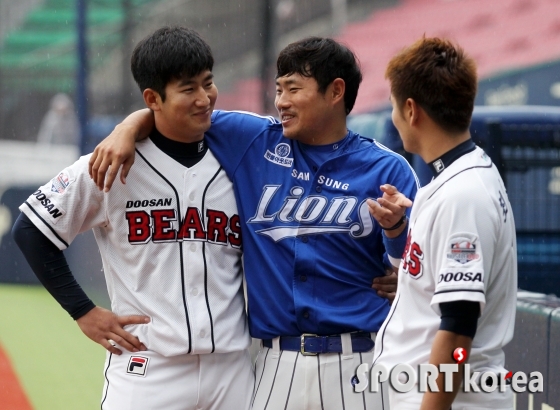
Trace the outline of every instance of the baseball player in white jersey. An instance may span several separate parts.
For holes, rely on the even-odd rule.
[[[84,294],[69,300],[67,295],[57,290],[53,272],[37,272],[45,285],[78,322],[87,335],[108,349],[104,373],[105,381],[101,408],[106,409],[177,409],[249,409],[254,380],[254,373],[248,351],[250,337],[246,320],[242,281],[240,223],[231,181],[207,146],[203,137],[210,124],[210,117],[217,95],[211,72],[213,60],[209,47],[195,32],[182,28],[163,28],[141,41],[132,54],[132,71],[147,104],[155,113],[155,128],[148,139],[136,144],[137,160],[126,185],[120,185],[104,195],[88,175],[89,156],[82,157],[32,194],[20,208],[23,214],[20,222],[40,231],[57,251],[67,248],[79,233],[92,229],[100,250],[113,314],[95,307]],[[99,336],[104,323],[84,325],[93,314],[100,323],[107,317],[149,317],[149,323],[137,324]],[[36,250],[30,250],[23,229],[16,226],[13,231],[26,256]],[[73,280],[67,266],[65,275]]]
[[[346,129],[346,118],[353,106],[361,79],[361,71],[353,53],[347,48],[331,39],[312,37],[292,43],[281,51],[277,60],[276,103],[280,120],[242,112],[215,111],[212,116],[212,125],[206,133],[208,144],[234,183],[243,235],[244,265],[247,284],[250,335],[263,341],[257,360],[253,409],[282,410],[318,409],[327,410],[354,409],[385,409],[387,394],[354,393],[356,367],[363,363],[372,363],[374,338],[389,309],[389,302],[371,288],[372,281],[384,278],[388,261],[385,255],[400,257],[407,238],[390,246],[382,235],[382,229],[397,234],[406,227],[403,217],[390,215],[378,225],[368,213],[367,199],[382,197],[381,184],[390,183],[412,198],[418,188],[413,171],[403,158],[379,144]],[[151,115],[145,110],[134,116],[122,133],[118,131],[104,144],[92,166],[99,174],[109,162],[114,171],[121,163],[110,154],[119,150],[125,156],[133,154],[132,145],[125,142],[121,148],[110,147],[111,142],[128,141],[146,134],[152,128]]]
[[[512,339],[516,305],[517,272],[515,228],[511,209],[501,177],[488,156],[472,142],[468,129],[476,92],[476,68],[473,60],[464,54],[462,49],[445,40],[434,38],[423,38],[392,59],[385,73],[391,84],[394,121],[407,151],[419,154],[432,169],[435,178],[417,193],[410,216],[407,244],[400,263],[398,292],[390,312],[378,335],[374,363],[384,365],[389,371],[401,363],[411,365],[418,377],[414,386],[408,389],[390,389],[391,410],[512,409],[512,392],[504,380],[505,375],[503,346]],[[453,384],[444,382],[444,373],[439,373],[436,388],[429,387],[426,393],[421,392],[419,365],[431,363],[439,370],[441,365],[459,363],[457,372],[453,373]],[[396,203],[403,196],[394,189],[385,198]]]

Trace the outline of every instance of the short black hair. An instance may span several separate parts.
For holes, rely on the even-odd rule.
[[[210,47],[195,30],[184,27],[176,26],[174,27],[162,27],[139,42],[133,51],[131,59],[131,69],[133,76],[141,91],[150,88],[159,93],[163,101],[165,101],[165,87],[172,80],[195,76],[206,70],[212,70],[214,61]]]
[[[324,93],[329,85],[337,78],[343,79],[345,83],[345,92],[344,99],[346,114],[350,113],[354,105],[362,78],[362,74],[357,58],[350,49],[330,38],[309,37],[290,44],[281,51],[277,60],[277,78],[294,74],[299,74],[303,76],[313,78],[317,81],[319,92]]]

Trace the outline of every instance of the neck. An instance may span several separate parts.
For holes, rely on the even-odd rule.
[[[310,145],[326,145],[333,144],[345,138],[348,132],[346,125],[346,121],[341,122],[337,122],[336,124],[328,124],[327,126],[323,127],[321,131],[316,131],[311,138],[301,139],[300,142]]]
[[[452,136],[440,130],[428,132],[424,134],[427,138],[422,137],[421,145],[418,153],[425,163],[429,163],[433,161],[462,143],[470,139],[470,133],[468,130],[460,135]]]
[[[158,121],[158,118],[156,114],[155,119],[155,126],[160,133],[167,138],[174,141],[185,143],[189,143],[201,141],[204,137],[204,133],[196,134],[187,134],[184,129],[176,127],[170,126],[167,122],[163,121]]]

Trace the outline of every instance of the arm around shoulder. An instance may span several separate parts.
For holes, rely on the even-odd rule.
[[[119,168],[122,164],[121,182],[125,183],[128,173],[134,162],[135,148],[135,142],[147,138],[154,126],[154,119],[153,112],[146,108],[133,113],[124,119],[122,123],[118,124],[110,135],[97,145],[89,161],[88,167],[90,176],[100,190],[109,191],[118,173]]]

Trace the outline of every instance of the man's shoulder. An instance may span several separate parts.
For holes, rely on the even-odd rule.
[[[355,157],[359,157],[363,161],[365,161],[371,164],[383,164],[383,166],[394,170],[398,170],[405,177],[412,176],[416,181],[418,187],[419,185],[415,172],[407,160],[403,156],[380,143],[377,140],[364,137],[357,134],[356,135],[359,140],[358,148],[355,151]]]
[[[492,181],[498,176],[494,171],[493,163],[487,154],[481,148],[478,148],[466,154],[453,163],[446,172],[436,179],[441,179],[442,187],[459,192],[478,192],[486,190],[488,183]]]
[[[225,125],[233,127],[239,126],[242,127],[257,127],[277,129],[281,130],[281,124],[277,119],[271,116],[264,116],[256,113],[245,111],[236,111],[214,110],[211,117],[212,127],[219,125]],[[280,128],[278,128],[279,124]]]
[[[496,184],[492,181],[494,177],[491,172],[492,162],[486,164],[483,162],[474,162],[460,167],[455,168],[447,175],[443,174],[430,183],[434,184],[431,196],[437,197],[446,202],[453,202],[458,204],[462,207],[474,206],[477,207],[488,207],[492,201],[492,193],[488,191]]]
[[[354,133],[354,138],[356,138],[358,142],[356,151],[360,151],[360,155],[367,155],[369,159],[373,158],[386,159],[386,160],[399,162],[408,163],[404,157],[385,146],[377,140],[362,136],[358,134]]]

